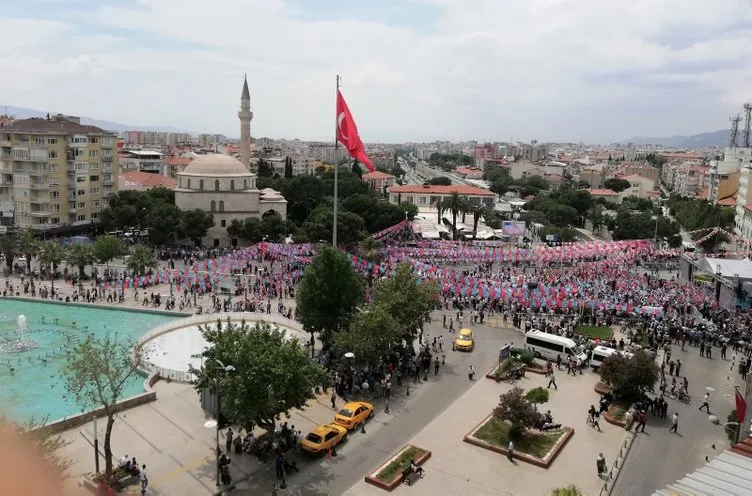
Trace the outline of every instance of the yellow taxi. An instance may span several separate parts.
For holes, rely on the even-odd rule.
[[[300,449],[314,455],[325,454],[330,449],[336,446],[345,440],[347,436],[347,429],[335,423],[324,425],[320,425],[314,428],[305,438],[300,441]]]
[[[466,328],[460,330],[454,342],[454,349],[460,351],[472,351],[474,348],[474,341],[473,330]]]
[[[365,402],[356,401],[345,404],[335,415],[334,422],[350,430],[354,430],[360,427],[365,421],[367,419],[372,417],[374,413],[374,408],[372,404]]]

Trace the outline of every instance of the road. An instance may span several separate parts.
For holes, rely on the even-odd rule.
[[[432,376],[407,398],[400,394],[390,402],[390,415],[383,413],[383,402],[376,402],[377,415],[366,427],[367,434],[353,433],[347,443],[340,448],[337,458],[311,461],[304,459],[300,462],[301,471],[287,478],[288,489],[279,491],[279,495],[331,495],[342,494],[416,434],[427,424],[462,395],[468,387],[467,368],[473,365],[479,377],[497,360],[499,347],[510,342],[521,343],[521,335],[518,330],[493,328],[483,325],[474,327],[476,335],[476,349],[471,353],[451,352],[450,334],[442,333],[450,351],[446,352],[446,364],[441,370],[437,379]],[[229,494],[235,496],[269,494],[273,479],[272,470],[264,470]],[[432,323],[425,328],[430,340],[441,332],[441,315],[435,311]]]
[[[724,428],[711,424],[705,411],[698,411],[707,386],[714,388],[711,399],[711,411],[725,421],[726,417],[734,407],[734,384],[743,385],[739,375],[730,371],[733,352],[728,350],[729,361],[720,360],[720,349],[714,349],[712,360],[699,357],[699,348],[686,347],[686,351],[682,352],[679,346],[674,346],[672,358],[682,360],[682,374],[688,377],[692,399],[689,406],[670,398],[667,419],[660,419],[650,416],[645,433],[637,435],[624,467],[618,478],[612,494],[622,496],[645,496],[674,482],[703,465],[706,456],[711,457],[725,449],[729,444]],[[671,414],[679,412],[678,436],[669,432]]]

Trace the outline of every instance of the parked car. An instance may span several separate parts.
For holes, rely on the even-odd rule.
[[[365,402],[356,401],[345,404],[336,414],[334,420],[335,423],[344,427],[349,430],[354,430],[361,426],[365,421],[373,416],[374,412],[374,408],[372,404]]]
[[[304,439],[300,441],[300,449],[314,455],[321,455],[325,454],[332,448],[336,446],[345,440],[348,432],[346,428],[335,423],[324,425],[320,425],[314,428]]]

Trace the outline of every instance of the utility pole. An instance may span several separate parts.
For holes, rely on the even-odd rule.
[[[338,148],[339,116],[337,116],[335,111],[335,132],[334,155],[334,169],[333,212],[332,243],[333,247],[337,248],[338,199],[338,162],[337,157]],[[335,97],[339,99],[340,77],[338,74],[336,77],[336,90]]]

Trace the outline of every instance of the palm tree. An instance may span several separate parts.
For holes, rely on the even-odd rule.
[[[455,237],[456,231],[456,224],[457,216],[461,211],[463,207],[463,201],[458,192],[452,192],[451,195],[443,200],[442,205],[444,210],[447,210],[451,213],[452,217],[453,239]]]
[[[462,208],[461,207],[462,223],[464,224],[466,220],[466,214],[470,212],[472,205],[470,202],[468,197],[463,195],[463,196],[459,197],[461,198],[461,202]]]
[[[370,237],[361,242],[361,252],[364,259],[370,262],[375,264],[379,264],[382,259],[382,255],[380,251],[383,245],[381,241],[373,239],[373,237]]]
[[[25,229],[20,232],[18,238],[18,251],[24,255],[26,259],[26,269],[27,273],[31,273],[31,262],[33,257],[38,253],[39,247],[39,242],[33,233],[29,229]]]
[[[11,270],[13,266],[13,261],[17,251],[18,244],[16,236],[9,233],[4,235],[0,236],[0,251],[4,256],[7,269]]]
[[[473,216],[473,239],[476,239],[477,231],[478,224],[481,217],[485,217],[488,213],[488,209],[484,205],[480,204],[473,206],[470,210],[470,212]]]
[[[65,255],[65,259],[67,264],[78,268],[79,277],[82,278],[86,277],[85,271],[85,267],[94,263],[95,259],[93,248],[89,245],[77,244],[69,247]]]
[[[62,246],[56,242],[52,241],[48,241],[41,245],[38,257],[41,263],[51,266],[51,286],[54,291],[54,282],[56,271],[59,265],[65,258],[65,252]]]
[[[153,251],[143,246],[139,245],[132,248],[130,252],[130,257],[127,263],[128,270],[132,271],[134,275],[145,275],[148,270],[157,267],[157,260]]]
[[[444,210],[444,205],[440,199],[436,201],[435,206],[437,210],[437,219],[438,219],[437,223],[440,224],[442,223],[442,217]]]

